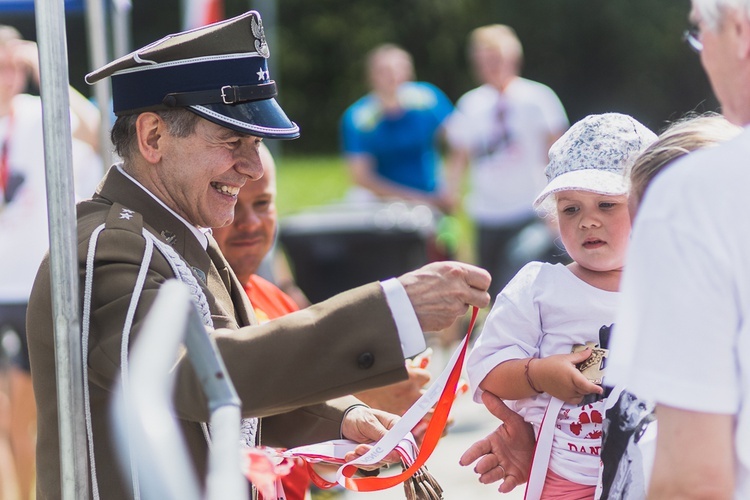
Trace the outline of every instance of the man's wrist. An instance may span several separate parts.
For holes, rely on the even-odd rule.
[[[355,409],[360,407],[369,408],[369,406],[363,403],[358,403],[360,404],[355,404],[351,406],[345,410],[341,421],[340,428],[340,432],[339,434],[341,439],[347,439],[344,434],[344,426],[347,417],[350,412]]]

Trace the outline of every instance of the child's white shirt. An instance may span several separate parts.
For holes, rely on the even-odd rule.
[[[474,400],[481,403],[481,390],[478,386],[491,370],[504,361],[532,357],[543,358],[551,355],[570,353],[574,344],[599,343],[599,329],[614,322],[619,294],[595,288],[578,278],[564,265],[533,262],[525,265],[499,295],[467,360],[467,370]],[[571,481],[581,484],[596,485],[598,476],[603,401],[581,407],[565,404],[558,416],[549,467],[554,472]],[[507,405],[533,425],[537,435],[550,398],[547,393],[515,401],[506,401]]]

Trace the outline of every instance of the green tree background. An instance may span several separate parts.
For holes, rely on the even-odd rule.
[[[418,78],[437,84],[454,101],[476,84],[466,59],[466,37],[473,28],[490,23],[503,23],[515,27],[526,51],[523,76],[546,83],[558,93],[573,122],[588,114],[615,111],[631,114],[655,130],[689,111],[718,109],[698,58],[681,40],[690,6],[689,0],[394,0],[357,1],[325,0],[313,2],[306,0],[278,0],[279,37],[281,99],[289,114],[302,126],[302,139],[284,147],[288,151],[336,152],[338,144],[338,120],[345,108],[367,91],[363,76],[363,54],[381,42],[397,42],[413,54]]]
[[[280,102],[302,129],[302,139],[284,144],[285,154],[336,154],[338,150],[338,120],[346,107],[367,91],[363,76],[363,56],[371,47],[384,42],[398,43],[413,54],[418,78],[438,85],[454,101],[476,85],[466,59],[466,38],[472,28],[491,23],[504,23],[516,28],[525,50],[524,76],[547,84],[559,94],[572,122],[590,113],[617,111],[631,114],[656,131],[687,112],[718,109],[698,58],[681,40],[691,3],[686,0],[276,0],[277,26],[265,26],[276,45],[271,47],[271,73],[280,85]],[[138,47],[180,29],[180,4],[178,0],[133,0],[133,46]],[[90,70],[86,40],[86,25],[82,13],[68,14],[67,29],[71,82],[79,89],[89,94],[82,77]],[[0,22],[16,25],[27,38],[36,39],[33,15],[0,13]],[[225,0],[227,16],[237,15],[254,5],[246,0]],[[263,4],[257,5],[263,16]]]

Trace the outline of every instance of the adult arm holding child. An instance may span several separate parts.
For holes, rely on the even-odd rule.
[[[507,493],[528,480],[536,440],[532,426],[524,421],[522,417],[507,407],[502,400],[489,392],[485,391],[482,395],[482,401],[488,410],[503,423],[498,428],[469,447],[460,459],[459,464],[465,467],[476,462],[474,470],[479,476],[480,483],[489,484],[503,480],[498,492]]]

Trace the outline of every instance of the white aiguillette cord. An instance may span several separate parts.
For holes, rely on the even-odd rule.
[[[328,482],[322,479],[322,484],[318,484],[320,479],[311,467],[307,467],[316,486],[331,487],[337,483],[351,490],[360,491],[375,491],[391,487],[404,481],[410,477],[423,465],[434,449],[443,432],[454,398],[472,330],[476,320],[478,308],[473,307],[471,320],[467,334],[453,354],[444,370],[430,387],[379,441],[371,445],[370,451],[351,462],[344,462],[345,455],[356,448],[359,444],[348,440],[336,440],[290,449],[281,454],[285,457],[298,457],[304,459],[307,464],[322,462],[341,464],[336,474],[336,483]],[[398,476],[352,478],[357,467],[377,465],[393,450],[398,451],[408,468]],[[434,406],[435,411],[430,421],[420,450],[410,432]]]

